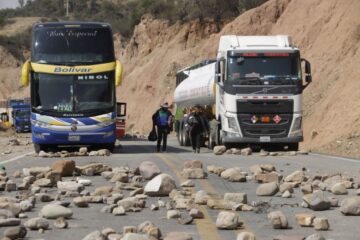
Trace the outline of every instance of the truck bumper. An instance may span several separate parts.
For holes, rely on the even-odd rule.
[[[224,144],[229,143],[255,143],[260,144],[279,143],[298,143],[303,141],[303,136],[288,137],[280,138],[272,138],[264,140],[259,138],[246,138],[238,136],[234,136],[227,134],[229,133],[224,132],[224,137],[223,135],[222,141]]]
[[[105,144],[114,143],[116,140],[115,128],[115,124],[99,129],[95,131],[88,132],[82,131],[74,132],[70,131],[55,131],[32,125],[32,139],[33,143],[37,144],[56,145],[80,145],[101,144]]]

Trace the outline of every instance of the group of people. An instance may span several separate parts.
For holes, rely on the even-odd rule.
[[[208,121],[204,115],[203,108],[199,105],[195,105],[190,111],[186,118],[186,123],[188,127],[190,139],[192,147],[194,153],[200,153],[200,148],[203,144],[203,137],[209,134],[209,125]],[[163,153],[166,152],[167,144],[167,136],[173,129],[174,120],[174,116],[169,110],[170,105],[166,102],[160,105],[160,108],[152,115],[153,128],[157,130],[157,145],[156,149],[159,153],[161,149]],[[162,144],[162,150],[161,147],[161,142]]]

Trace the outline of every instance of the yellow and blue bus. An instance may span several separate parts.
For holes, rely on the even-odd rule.
[[[115,57],[112,30],[110,25],[106,23],[74,22],[57,22],[53,23],[39,23],[34,25],[32,31],[32,38],[31,59],[24,64],[22,71],[22,85],[30,85],[31,107],[32,139],[36,152],[51,149],[60,145],[67,146],[81,146],[85,145],[106,148],[113,150],[116,138],[116,86],[120,85],[122,80],[122,67]]]

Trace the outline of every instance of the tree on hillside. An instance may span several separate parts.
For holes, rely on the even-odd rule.
[[[24,6],[24,0],[18,0],[18,2],[20,6],[20,8],[23,8]]]

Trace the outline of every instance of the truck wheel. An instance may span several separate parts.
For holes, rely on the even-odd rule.
[[[299,149],[299,143],[290,143],[292,144],[288,144],[288,150],[291,151],[298,151]]]
[[[183,130],[184,134],[184,146],[191,146],[191,142],[190,137],[187,131],[186,130],[186,129]]]
[[[106,144],[105,148],[108,149],[112,154],[114,151],[115,147],[115,143],[109,143],[111,144]]]

